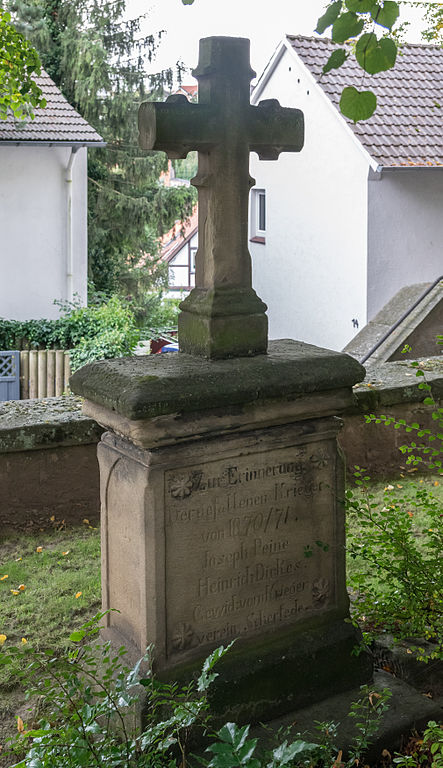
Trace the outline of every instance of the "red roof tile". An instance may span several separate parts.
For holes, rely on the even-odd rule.
[[[42,90],[48,105],[43,109],[36,109],[34,119],[25,121],[17,120],[11,115],[5,120],[0,120],[0,142],[62,142],[72,144],[79,143],[98,144],[103,142],[102,138],[76,110],[69,104],[55,84],[46,73],[42,71],[42,75],[36,78],[36,82]]]
[[[182,93],[188,97],[188,98],[192,98],[197,97],[198,93],[198,84],[193,84],[191,85],[180,85],[175,93],[178,94]]]
[[[288,41],[338,110],[342,89],[346,86],[353,86],[359,89],[371,90],[376,94],[378,102],[376,113],[368,120],[355,125],[345,118],[356,136],[371,156],[380,166],[443,166],[443,48],[431,45],[402,45],[394,69],[371,76],[364,73],[352,55],[341,68],[322,75],[322,68],[333,50],[338,47],[327,38],[310,38],[299,36],[287,36]]]

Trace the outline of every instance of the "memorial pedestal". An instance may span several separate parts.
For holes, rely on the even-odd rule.
[[[118,646],[125,644],[141,655],[148,644],[154,644],[157,674],[179,680],[190,676],[214,647],[237,640],[218,668],[220,675],[211,692],[212,711],[239,721],[267,720],[364,682],[372,676],[367,657],[351,655],[358,638],[349,621],[344,562],[344,464],[335,438],[342,422],[335,416],[352,401],[352,385],[363,378],[364,370],[353,358],[296,342],[271,342],[268,356],[208,362],[183,354],[97,362],[78,371],[72,378],[72,389],[86,398],[84,411],[112,431],[105,433],[98,450],[101,476],[103,608],[119,610],[107,615],[106,635]]]

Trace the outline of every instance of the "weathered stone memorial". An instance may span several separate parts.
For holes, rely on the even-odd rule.
[[[249,151],[256,151],[262,158],[276,159],[281,151],[301,151],[304,137],[303,114],[272,101],[254,107],[249,104],[249,41],[241,39],[209,38],[201,41],[198,69],[199,104],[174,97],[161,104],[143,104],[140,109],[140,142],[147,149],[160,149],[177,158],[196,148],[199,153],[198,187],[200,245],[196,260],[196,287],[182,305],[179,329],[180,353],[105,361],[83,367],[71,378],[73,391],[85,397],[84,411],[108,429],[99,445],[102,509],[102,562],[104,607],[119,609],[107,616],[107,636],[140,652],[153,642],[158,673],[177,679],[191,674],[217,645],[237,641],[220,665],[220,675],[212,691],[213,710],[241,721],[266,720],[369,680],[372,670],[365,656],[351,655],[357,637],[349,621],[344,568],[344,469],[336,438],[341,423],[337,416],[352,400],[352,386],[364,377],[364,369],[351,357],[289,340],[268,343],[265,306],[252,290],[250,257],[247,250],[248,168]]]

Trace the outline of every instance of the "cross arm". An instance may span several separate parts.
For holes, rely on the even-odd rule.
[[[139,137],[139,144],[143,149],[164,151],[171,158],[184,158],[191,150],[207,151],[218,141],[220,133],[220,123],[214,110],[208,105],[190,103],[185,95],[171,95],[164,103],[152,102],[145,102],[141,104],[138,115]]]
[[[304,119],[303,112],[298,109],[281,107],[277,99],[268,99],[260,102],[258,106],[250,106],[248,114],[248,134],[250,151],[256,152],[261,160],[276,160],[281,152],[299,152],[304,146]]]

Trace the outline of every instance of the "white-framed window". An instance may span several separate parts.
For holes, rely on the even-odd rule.
[[[264,189],[253,189],[251,192],[251,240],[260,242],[264,242],[266,231],[266,193]]]

